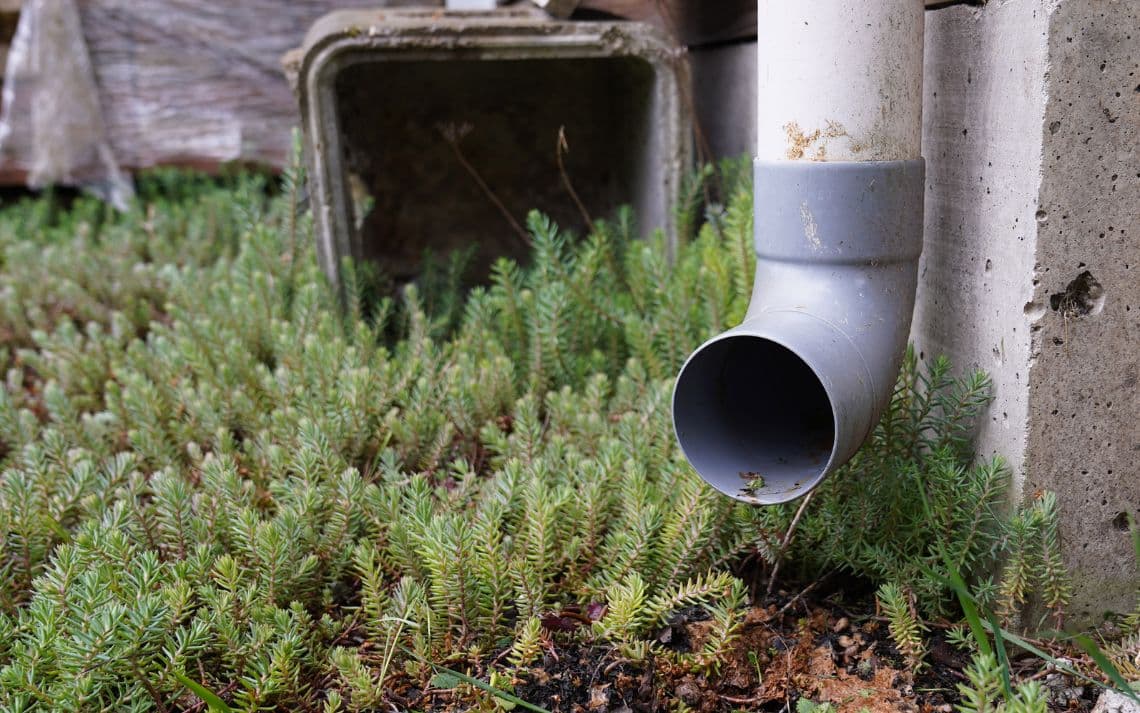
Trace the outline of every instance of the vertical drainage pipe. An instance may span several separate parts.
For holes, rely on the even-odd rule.
[[[922,244],[924,169],[920,146],[924,0],[758,0],[758,138],[754,172],[756,272],[752,299],[743,324],[709,340],[690,356],[678,376],[673,395],[673,423],[683,453],[705,480],[726,495],[757,504],[777,504],[804,495],[852,457],[867,438],[891,397],[909,334]]]

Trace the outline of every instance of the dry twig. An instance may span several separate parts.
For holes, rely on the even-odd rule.
[[[564,154],[569,152],[569,147],[565,132],[565,126],[559,126],[556,149],[556,158],[557,164],[563,184],[576,206],[585,223],[588,231],[593,225],[593,220],[572,184],[565,167],[563,158]]]
[[[776,554],[775,560],[766,593],[766,596],[771,597],[776,582],[780,564],[785,553],[790,543],[798,524],[808,505],[811,501],[816,491],[811,491],[803,500],[793,518]]]
[[[437,125],[441,135],[451,147],[458,161],[473,179],[487,198],[507,221],[521,240],[524,246],[529,246],[530,242],[528,234],[489,186],[478,171],[469,161],[463,153],[460,144],[461,140],[472,131],[473,127],[468,123],[446,123]]]

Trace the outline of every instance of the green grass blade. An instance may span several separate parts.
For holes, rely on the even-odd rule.
[[[1010,673],[1010,665],[1004,641],[1002,628],[998,624],[995,615],[991,612],[986,612],[986,616],[994,636],[994,647],[996,651],[1001,674],[1003,687],[1007,700],[1012,700],[1013,696]]]
[[[1002,633],[1003,639],[1020,648],[1048,662],[1061,671],[1078,677],[1087,682],[1093,683],[1097,683],[1095,680],[1082,674],[1070,665],[1063,662],[1041,649],[1011,632],[1007,630],[1002,629]],[[987,627],[992,625],[987,623]]]
[[[431,667],[436,672],[432,680],[441,684],[440,688],[454,687],[458,682],[467,683],[506,702],[537,713],[551,713],[551,711],[528,702],[512,694],[497,688],[488,683],[436,663],[429,661],[418,655],[413,651],[403,646],[399,646],[399,649],[409,656]]]
[[[1103,685],[1101,682],[1088,676],[1066,663],[1060,660],[1006,629],[1001,629],[1001,634],[1004,639],[1014,645],[1048,662],[1060,671],[1095,685]],[[1086,649],[1087,653],[1096,661],[1098,656],[1105,657],[1093,641],[1088,640],[1088,644],[1092,646],[1096,654]],[[1124,695],[1135,698],[1136,694],[1121,676],[1119,680],[1124,682],[1124,687],[1120,692]],[[1105,662],[1113,672],[1117,669],[1104,657]],[[1081,642],[1076,639],[1089,637],[1076,637],[1072,639],[1081,647]],[[1102,667],[1106,674],[1113,678],[1108,669]],[[1114,679],[1117,686],[1122,685]]]
[[[177,680],[188,688],[199,698],[206,704],[210,713],[236,713],[233,709],[226,704],[219,696],[204,686],[198,683],[179,672],[175,671],[173,675]]]
[[[970,593],[963,579],[947,555],[943,552],[942,557],[947,568],[948,576],[944,577],[927,566],[922,567],[926,575],[954,591],[959,601],[978,647],[979,653],[984,654],[992,654],[993,650],[974,599]]]
[[[437,672],[434,680],[446,683],[452,683],[456,681],[469,684],[504,701],[537,713],[551,713],[548,709],[532,704],[503,690],[496,688],[481,680],[467,675],[438,664],[427,662]]]
[[[1109,678],[1118,689],[1120,693],[1127,696],[1140,705],[1140,698],[1130,684],[1092,639],[1088,636],[1082,634],[1074,637],[1074,642],[1093,659],[1097,665]]]

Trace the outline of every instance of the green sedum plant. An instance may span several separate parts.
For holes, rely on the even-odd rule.
[[[752,284],[751,190],[745,169],[724,166],[721,206],[687,202],[679,216],[696,234],[669,259],[662,235],[641,242],[628,209],[576,240],[536,213],[527,220],[534,249],[529,263],[496,262],[487,285],[462,294],[458,259],[391,296],[376,295],[377,275],[348,264],[343,301],[326,286],[313,256],[310,219],[300,211],[302,178],[295,167],[274,194],[254,175],[214,181],[163,171],[141,181],[139,202],[122,216],[82,197],[63,210],[52,197],[21,201],[0,212],[0,636],[0,711],[178,710],[194,704],[195,690],[212,692],[235,710],[371,710],[386,704],[385,689],[401,676],[429,686],[438,667],[523,675],[557,636],[571,637],[633,659],[667,655],[696,670],[713,673],[731,648],[748,601],[731,568],[745,558],[784,559],[805,573],[835,571],[908,586],[920,614],[950,611],[952,601],[934,576],[944,551],[963,572],[980,572],[1015,546],[1030,552],[1031,539],[1014,540],[999,507],[1007,475],[1000,462],[970,464],[970,425],[989,397],[985,377],[953,378],[944,359],[923,368],[909,355],[889,412],[857,459],[821,487],[786,547],[779,546],[796,507],[753,509],[711,492],[686,464],[673,440],[668,413],[672,376],[693,346],[742,318]],[[681,654],[662,650],[653,637],[677,609],[704,606],[715,622],[702,650]],[[600,617],[572,633],[551,633],[542,623],[553,611],[602,609]],[[1035,561],[1048,570],[1048,542],[1038,538]]]
[[[1004,694],[1001,673],[1002,668],[994,654],[984,653],[975,656],[966,671],[967,682],[957,685],[963,701],[957,708],[962,713],[1048,713],[1048,697],[1046,689],[1037,681],[1028,681],[1020,684],[1008,694]]]
[[[921,669],[926,653],[926,647],[923,634],[927,629],[914,615],[911,604],[901,589],[893,583],[888,582],[881,585],[877,593],[877,600],[887,616],[889,632],[899,651],[906,659],[908,666],[911,670]]]

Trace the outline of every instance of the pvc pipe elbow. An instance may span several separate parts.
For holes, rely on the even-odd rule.
[[[908,337],[917,283],[917,265],[922,243],[924,161],[809,163],[755,162],[757,272],[751,304],[743,324],[706,342],[691,355],[678,376],[673,395],[674,428],[682,450],[702,478],[726,495],[757,504],[780,504],[804,495],[857,453],[889,402]]]

